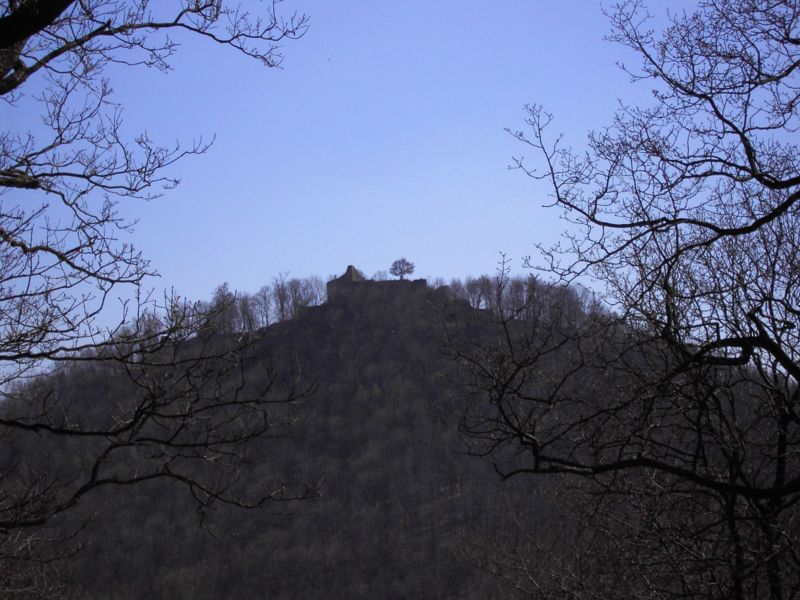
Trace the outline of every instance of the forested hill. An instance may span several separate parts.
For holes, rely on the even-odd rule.
[[[260,440],[245,478],[254,482],[282,482],[290,488],[318,482],[317,499],[269,504],[267,511],[211,510],[203,522],[215,535],[200,527],[190,494],[154,483],[92,497],[95,519],[79,536],[84,549],[68,562],[82,598],[513,598],[469,559],[475,540],[486,540],[502,529],[506,519],[526,518],[510,507],[524,504],[529,513],[536,507],[531,480],[501,483],[488,462],[467,455],[455,429],[460,390],[453,384],[455,363],[445,341],[444,329],[485,328],[486,313],[455,299],[447,288],[431,289],[422,282],[365,282],[331,293],[327,303],[302,310],[295,318],[269,327],[247,353],[248,379],[259,380],[264,358],[278,358],[282,368],[291,365],[313,392],[305,401],[276,410],[290,410],[293,421],[290,436]]]

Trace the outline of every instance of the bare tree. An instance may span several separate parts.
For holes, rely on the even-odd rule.
[[[269,285],[264,285],[254,294],[253,298],[254,310],[257,322],[259,327],[265,327],[271,324],[272,320],[272,304],[273,294]]]
[[[415,265],[406,259],[404,258],[400,258],[392,263],[389,272],[397,278],[404,279],[406,275],[410,275],[415,270]]]
[[[35,528],[71,510],[96,488],[125,486],[154,479],[168,479],[186,486],[202,507],[217,502],[256,506],[271,498],[286,496],[282,490],[267,490],[258,498],[241,497],[232,479],[249,442],[267,434],[275,424],[274,403],[298,400],[304,393],[267,364],[257,386],[244,381],[245,350],[230,343],[201,343],[196,334],[209,317],[176,297],[159,304],[141,289],[152,268],[135,248],[121,241],[133,227],[118,211],[121,199],[153,198],[179,183],[166,172],[181,157],[206,151],[210,145],[199,140],[188,147],[159,145],[145,133],[131,139],[123,133],[121,108],[112,101],[109,67],[154,68],[168,72],[180,35],[226,46],[273,68],[281,63],[279,43],[302,36],[307,24],[306,16],[280,16],[277,2],[265,3],[257,13],[226,1],[119,2],[108,0],[11,0],[0,7],[0,101],[5,102],[10,130],[0,133],[0,434],[6,441],[0,476],[0,556],[12,557],[37,547]],[[65,405],[62,375],[78,364],[97,365],[92,377],[109,377],[117,393],[95,404],[99,414],[81,414],[86,407]],[[82,470],[61,474],[36,449],[67,440],[80,446]],[[136,298],[122,303],[122,315],[109,326],[109,308],[132,289]],[[15,117],[38,109],[43,127]],[[18,456],[7,453],[14,447],[28,449]]]
[[[0,226],[2,265],[0,272],[0,358],[4,363],[5,381],[12,380],[44,360],[92,347],[113,336],[97,320],[120,286],[139,285],[154,270],[135,248],[117,240],[133,226],[117,212],[117,201],[126,198],[151,198],[178,183],[165,172],[179,157],[205,151],[209,144],[198,142],[188,148],[158,146],[145,133],[130,141],[123,136],[121,111],[111,98],[111,87],[104,70],[112,64],[166,70],[178,44],[170,35],[193,36],[240,51],[269,67],[280,65],[279,42],[301,36],[306,27],[305,16],[280,17],[273,2],[258,16],[231,2],[170,2],[151,9],[150,2],[121,3],[105,0],[44,2],[40,0],[18,0],[0,7],[0,93],[16,128],[0,134],[0,192],[3,202]],[[25,132],[24,119],[14,120],[13,115],[38,104],[45,127],[44,133]],[[26,96],[25,85],[33,80],[42,92]],[[120,321],[135,317],[136,307],[131,306]]]
[[[230,290],[227,281],[216,288],[211,299],[210,310],[208,310],[209,320],[209,326],[216,332],[223,334],[230,334],[242,331],[241,315],[240,308],[236,292]]]
[[[292,308],[289,287],[287,282],[288,272],[283,272],[273,278],[272,291],[272,298],[274,310],[275,320],[280,321],[284,321],[290,319],[292,315]]]
[[[288,301],[290,308],[289,313],[293,317],[297,316],[303,308],[318,305],[324,302],[326,293],[324,285],[319,277],[312,277],[303,279],[292,278],[286,282],[286,286],[288,295]]]
[[[587,152],[579,156],[563,147],[560,137],[549,138],[552,118],[539,107],[528,108],[528,130],[513,134],[539,154],[537,169],[518,160],[517,167],[551,185],[554,202],[574,225],[559,248],[542,248],[551,272],[567,284],[580,276],[592,281],[613,313],[589,318],[531,313],[525,329],[500,318],[503,350],[461,353],[471,367],[473,395],[461,424],[482,453],[493,454],[503,475],[560,473],[586,479],[598,531],[637,552],[639,566],[648,566],[638,597],[787,598],[800,590],[797,513],[800,490],[799,348],[800,274],[798,270],[800,167],[792,134],[800,124],[797,100],[800,10],[794,3],[753,0],[706,0],[690,15],[676,14],[660,36],[648,28],[648,16],[641,1],[622,2],[611,9],[612,39],[636,51],[642,67],[628,70],[634,80],[653,82],[652,106],[622,106],[610,127],[590,135]]]
[[[247,293],[241,293],[237,300],[237,310],[239,317],[239,327],[241,331],[252,334],[259,328],[258,319],[256,312],[256,302],[255,297]]]

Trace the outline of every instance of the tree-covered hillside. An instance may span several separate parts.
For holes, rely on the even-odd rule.
[[[503,598],[514,597],[474,563],[470,546],[474,540],[492,537],[513,519],[529,518],[545,509],[532,481],[501,483],[489,464],[467,455],[456,430],[460,392],[452,343],[453,332],[490,337],[489,311],[475,310],[447,288],[434,289],[410,281],[365,282],[352,293],[341,293],[326,303],[301,310],[296,317],[260,331],[248,347],[237,351],[243,389],[259,388],[262,382],[275,380],[281,400],[289,381],[312,391],[303,401],[274,405],[274,437],[258,440],[247,452],[248,465],[230,480],[237,498],[255,497],[261,488],[278,492],[264,510],[241,510],[216,504],[199,505],[189,492],[155,481],[127,489],[101,490],[82,502],[80,515],[50,524],[53,537],[67,537],[61,547],[77,550],[76,554],[38,572],[69,582],[57,594],[93,598],[256,598]],[[124,395],[131,384],[111,368],[76,367],[41,382],[68,398],[73,414],[104,401],[113,385]],[[66,446],[52,447],[52,461],[69,463]],[[209,334],[213,343],[224,345],[231,335]]]

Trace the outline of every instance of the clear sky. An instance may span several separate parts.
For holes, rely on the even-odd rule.
[[[309,14],[311,27],[302,39],[285,43],[283,69],[266,69],[234,51],[197,40],[185,40],[169,74],[130,68],[112,74],[116,97],[125,107],[126,126],[133,133],[146,129],[154,139],[168,143],[216,135],[216,142],[207,155],[186,159],[172,171],[183,183],[157,201],[121,206],[122,214],[140,219],[134,239],[162,276],[154,285],[172,286],[189,298],[208,298],[215,287],[226,280],[233,289],[253,292],[281,271],[297,276],[340,274],[352,262],[370,276],[402,255],[418,265],[415,275],[448,277],[493,272],[501,250],[510,254],[517,268],[536,242],[554,241],[563,224],[553,210],[545,209],[547,191],[507,165],[527,150],[503,130],[523,128],[525,103],[539,103],[557,116],[555,126],[575,148],[583,144],[587,130],[609,124],[618,99],[646,98],[647,85],[632,85],[614,62],[632,58],[622,48],[602,40],[609,28],[598,1],[486,0],[348,0],[285,0],[280,9]],[[664,13],[666,4],[654,3],[653,12]]]

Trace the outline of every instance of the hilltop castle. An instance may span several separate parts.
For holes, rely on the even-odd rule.
[[[427,283],[426,279],[406,280],[394,280],[376,281],[367,279],[352,265],[348,265],[344,275],[331,280],[327,284],[327,298],[329,302],[338,298],[346,298],[359,297],[377,294],[390,293],[395,295],[404,294],[423,289],[427,289]]]

